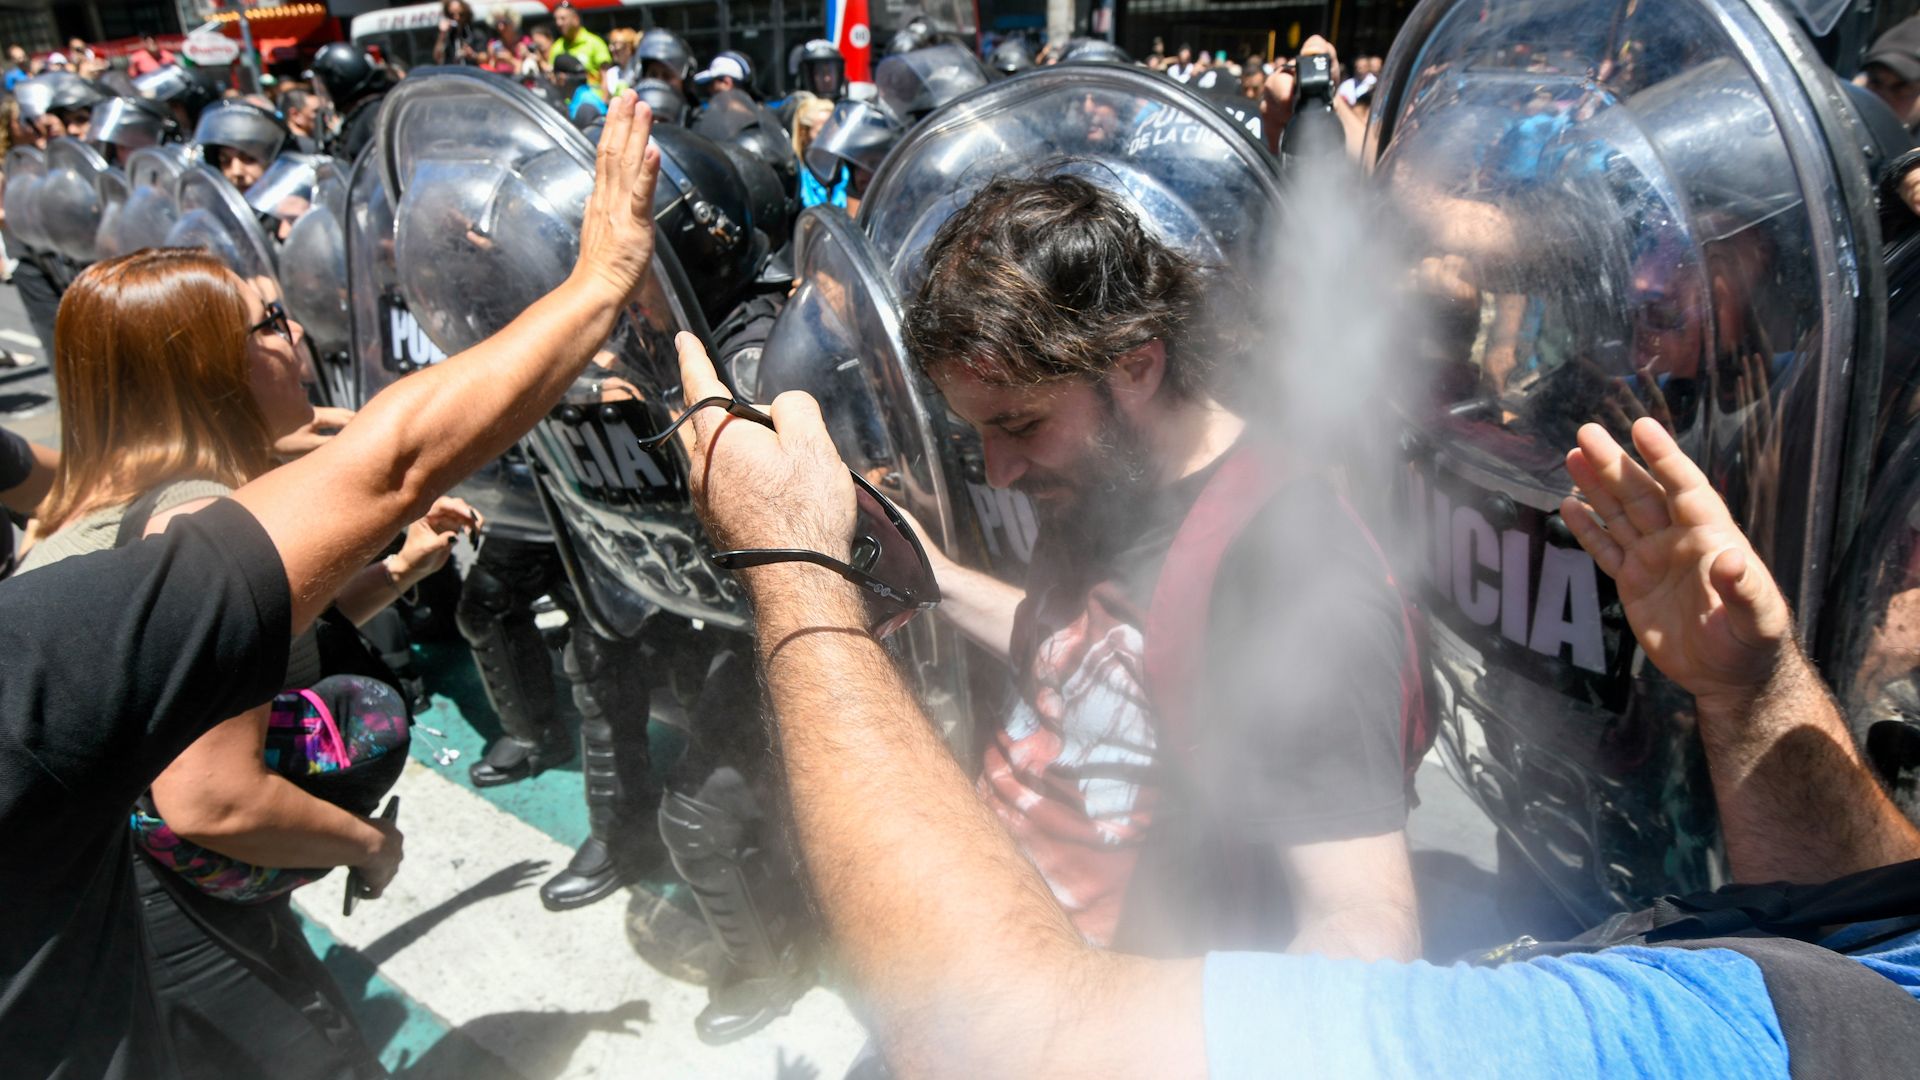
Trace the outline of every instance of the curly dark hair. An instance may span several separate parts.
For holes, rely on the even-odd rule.
[[[1032,178],[993,179],[941,226],[926,255],[926,276],[906,312],[904,335],[908,351],[930,376],[951,363],[995,385],[1034,385],[1076,378],[1099,380],[1123,354],[1159,339],[1167,354],[1166,386],[1177,398],[1194,399],[1206,393],[1213,353],[1204,340],[1204,270],[1150,233],[1123,200],[1078,176],[1058,173]]]

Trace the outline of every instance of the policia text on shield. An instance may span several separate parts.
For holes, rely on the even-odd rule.
[[[134,1075],[164,1058],[150,1009],[137,1007],[147,963],[137,941],[120,932],[137,918],[126,874],[126,810],[182,747],[221,720],[267,700],[285,669],[289,637],[310,625],[342,585],[434,497],[521,438],[580,373],[649,267],[654,239],[651,209],[659,156],[648,146],[652,115],[628,93],[615,103],[597,156],[594,193],[587,205],[578,262],[564,286],[536,303],[495,337],[376,396],[336,440],[137,544],[48,567],[0,590],[0,776],[7,777],[0,818],[0,891],[12,905],[0,949],[10,973],[0,1023],[10,1075]]]

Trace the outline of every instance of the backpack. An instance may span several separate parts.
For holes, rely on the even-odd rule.
[[[1910,1076],[1920,1057],[1920,1002],[1899,985],[1855,960],[1813,943],[1840,928],[1892,919],[1910,920],[1894,933],[1911,933],[1920,919],[1920,859],[1864,871],[1821,884],[1732,884],[1711,892],[1662,898],[1642,911],[1620,914],[1570,942],[1542,943],[1526,938],[1468,959],[1483,967],[1538,957],[1593,953],[1616,946],[1723,949],[1746,955],[1761,971],[1787,1045],[1790,1075],[1797,1080],[1832,1077],[1873,1080]]]

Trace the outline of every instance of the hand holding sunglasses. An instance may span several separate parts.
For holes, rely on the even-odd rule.
[[[640,442],[644,449],[653,449],[678,433],[688,449],[701,517],[720,540],[732,540],[740,533],[777,536],[791,526],[795,544],[726,550],[710,556],[715,564],[731,571],[794,561],[824,567],[861,588],[868,613],[868,627],[877,637],[889,635],[941,599],[932,568],[913,528],[891,502],[860,475],[841,464],[816,409],[788,410],[778,426],[772,416],[729,397],[697,337],[682,333],[677,341],[688,408],[664,431]],[[826,534],[839,529],[819,524],[824,501],[844,497],[830,468],[841,469],[851,478],[855,503],[851,536],[844,557],[827,553],[837,547]],[[728,416],[773,428],[779,445],[741,441],[730,451],[722,434]],[[763,459],[754,467],[728,467],[727,456],[753,453]],[[747,478],[761,476],[762,490],[751,490]]]

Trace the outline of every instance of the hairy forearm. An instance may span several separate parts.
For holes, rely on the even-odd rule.
[[[602,282],[578,273],[561,288],[538,301],[495,337],[398,382],[372,399],[337,437],[302,459],[272,471],[234,495],[265,526],[286,562],[298,631],[411,520],[423,514],[432,499],[514,444],[555,402],[610,333],[618,308]],[[336,508],[334,513],[315,515],[315,504]]]
[[[1012,632],[1018,607],[1025,597],[1023,590],[988,574],[943,560],[936,569],[942,597],[938,612],[967,636],[1003,660],[1009,656]]]
[[[1198,964],[1162,965],[1099,953],[1082,945],[1041,879],[982,801],[920,710],[883,649],[862,630],[863,610],[854,591],[814,567],[777,567],[754,571],[762,661],[775,710],[798,838],[833,937],[852,971],[889,1060],[901,1075],[1047,1075],[1059,1069],[1102,1075],[1163,1075],[1204,1066],[1198,1038]]]
[[[1699,701],[1698,716],[1732,872],[1735,880],[1817,882],[1889,863],[1920,857],[1920,834],[1891,801],[1860,754],[1848,726],[1817,672],[1798,647],[1789,641],[1767,684],[1744,701]]]

